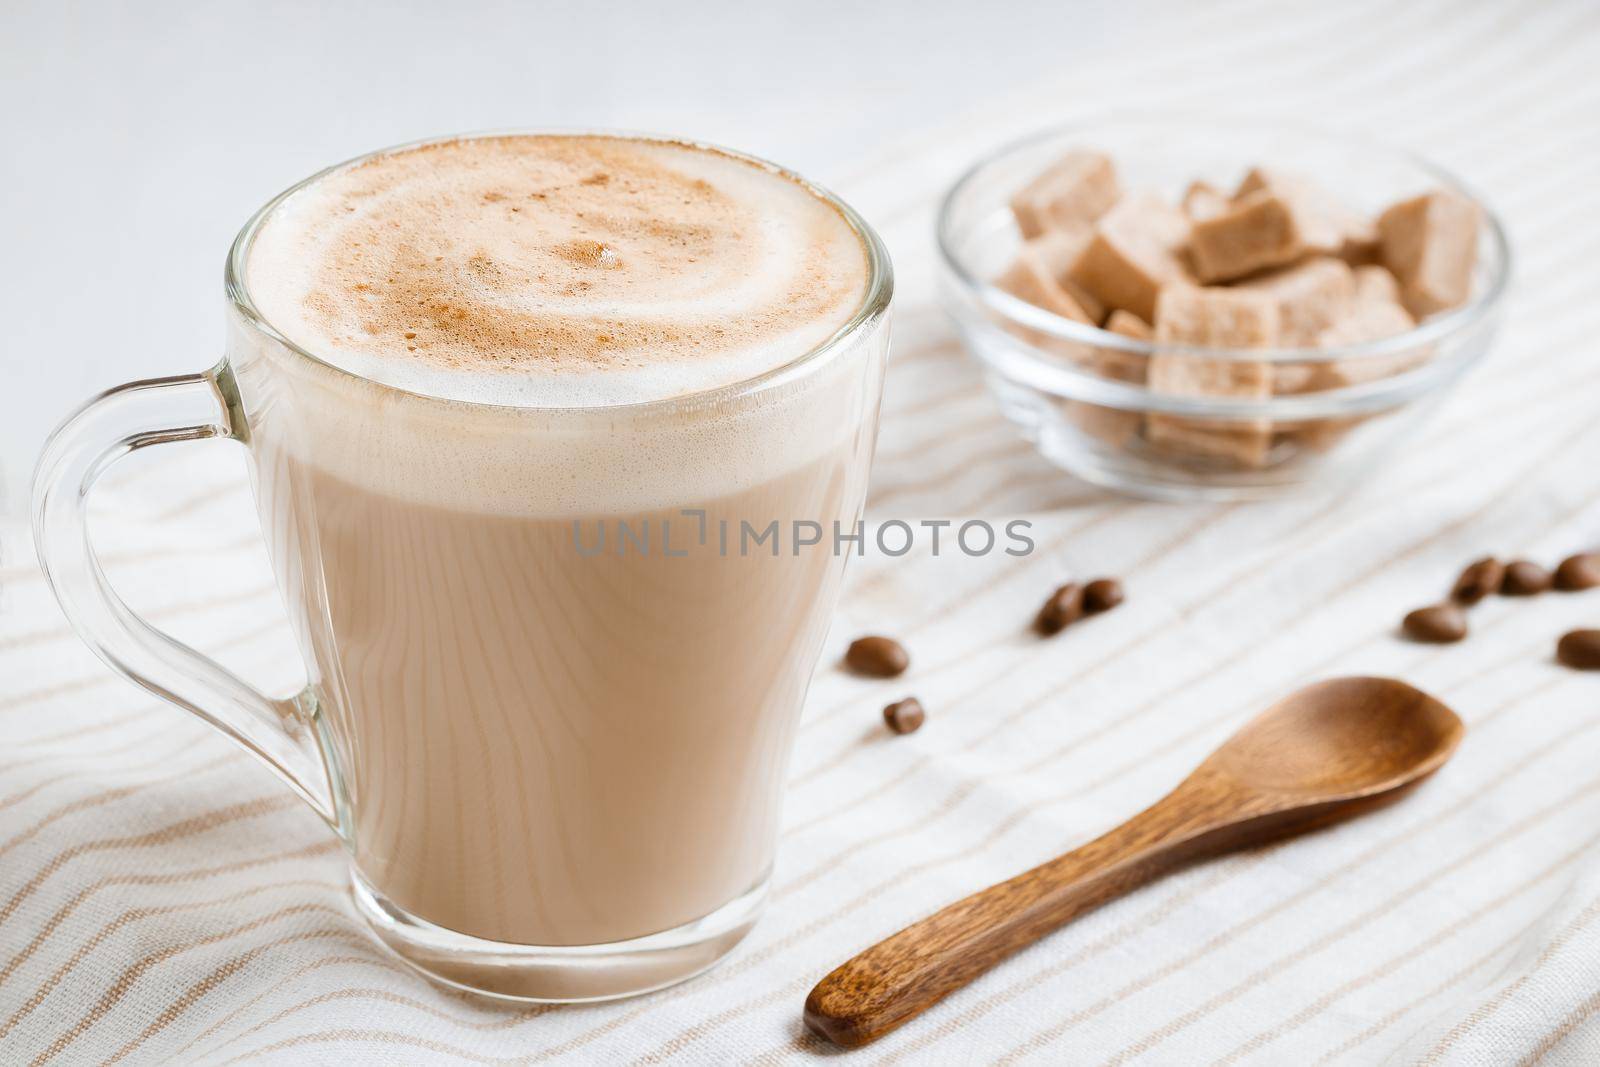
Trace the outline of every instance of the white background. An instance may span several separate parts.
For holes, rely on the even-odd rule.
[[[0,306],[0,515],[21,512],[24,484],[46,432],[89,394],[130,379],[201,369],[214,361],[221,341],[221,268],[226,247],[249,213],[278,190],[326,165],[379,146],[442,133],[503,126],[568,125],[644,129],[710,139],[777,160],[822,181],[899,131],[963,109],[973,97],[1020,84],[1107,47],[1136,46],[1142,6],[1051,3],[986,4],[979,19],[968,4],[825,0],[781,5],[712,0],[690,4],[388,3],[10,3],[0,4]]]

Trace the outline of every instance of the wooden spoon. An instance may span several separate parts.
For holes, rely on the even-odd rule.
[[[1403,682],[1373,676],[1322,681],[1281,700],[1224,743],[1171,793],[1124,824],[1072,852],[966,898],[900,931],[835,969],[812,990],[805,1004],[805,1022],[814,1032],[840,1046],[858,1047],[885,1035],[1006,958],[1073,919],[1191,860],[1293,834],[1372,809],[1433,772],[1450,757],[1465,731],[1461,720],[1442,703]]]

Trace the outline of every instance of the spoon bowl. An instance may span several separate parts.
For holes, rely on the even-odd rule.
[[[1464,734],[1464,726],[1457,715],[1433,697],[1399,680],[1379,677],[1345,677],[1312,684],[1284,698],[1241,729],[1211,755],[1200,768],[1226,775],[1242,788],[1330,800],[1352,799],[1384,792],[1431,772],[1448,758]]]

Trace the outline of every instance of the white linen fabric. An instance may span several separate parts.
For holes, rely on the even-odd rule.
[[[1029,518],[1039,550],[1029,557],[944,555],[857,559],[797,742],[773,902],[758,929],[717,970],[671,990],[619,1004],[509,1008],[440,990],[394,961],[363,929],[348,901],[343,856],[327,832],[268,772],[202,725],[116,678],[72,637],[34,564],[25,529],[0,529],[0,1055],[6,1063],[791,1063],[827,1052],[799,1023],[804,994],[830,967],[924,913],[1090,839],[1160,796],[1240,724],[1297,684],[1341,673],[1389,673],[1427,689],[1460,711],[1470,730],[1453,762],[1400,805],[1312,836],[1197,866],[1101,909],[1013,959],[852,1060],[871,1063],[1600,1063],[1600,678],[1558,667],[1551,651],[1566,628],[1600,625],[1600,592],[1483,603],[1465,644],[1424,648],[1395,638],[1399,615],[1442,595],[1461,564],[1486,552],[1548,561],[1600,543],[1600,121],[1600,12],[1592,5],[1352,1],[1293,7],[1269,0],[1174,7],[1104,57],[900,139],[852,172],[821,176],[883,229],[899,269],[898,321],[868,518]],[[1120,499],[1078,484],[1042,461],[1001,419],[936,304],[930,227],[936,195],[978,153],[1038,126],[1107,110],[1171,109],[1299,116],[1412,145],[1469,178],[1508,221],[1518,256],[1516,291],[1498,346],[1414,441],[1355,491],[1252,505],[1165,505]],[[136,608],[266,687],[294,689],[298,665],[266,567],[238,452],[215,444],[158,448],[123,465],[95,498],[95,532],[110,575]],[[1129,602],[1046,643],[1025,632],[1031,613],[1055,581],[1125,575]],[[865,682],[837,669],[847,640],[867,630],[901,636],[915,660],[903,679]],[[903,738],[882,731],[879,707],[910,692],[929,709],[926,727]]]

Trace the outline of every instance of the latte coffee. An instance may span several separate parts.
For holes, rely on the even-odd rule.
[[[406,961],[446,984],[509,998],[590,1002],[658,989],[708,968],[735,946],[759,917],[773,865],[791,740],[859,526],[882,389],[893,281],[883,244],[843,202],[775,166],[708,146],[637,136],[518,134],[446,139],[372,154],[313,176],[266,204],[236,237],[225,270],[228,333],[224,359],[203,372],[128,383],[92,399],[52,433],[40,458],[31,500],[41,569],[77,634],[119,674],[221,730],[272,768],[336,833],[348,851],[355,907],[376,935]],[[117,458],[163,444],[229,440],[244,447],[270,558],[307,672],[300,693],[269,695],[139,617],[109,589],[89,538],[87,494]]]
[[[312,674],[316,718],[365,906],[400,926],[514,946],[590,946],[636,940],[704,921],[738,900],[758,900],[773,861],[790,741],[836,598],[844,561],[828,540],[804,549],[738,535],[800,520],[852,528],[862,509],[887,340],[871,237],[839,204],[786,173],[718,150],[669,141],[600,136],[528,135],[470,138],[393,151],[329,172],[269,207],[243,254],[243,281],[256,321],[240,316],[231,348],[270,552]],[[514,994],[556,998],[630,991],[586,984],[524,984],[420,958],[445,977]]]

